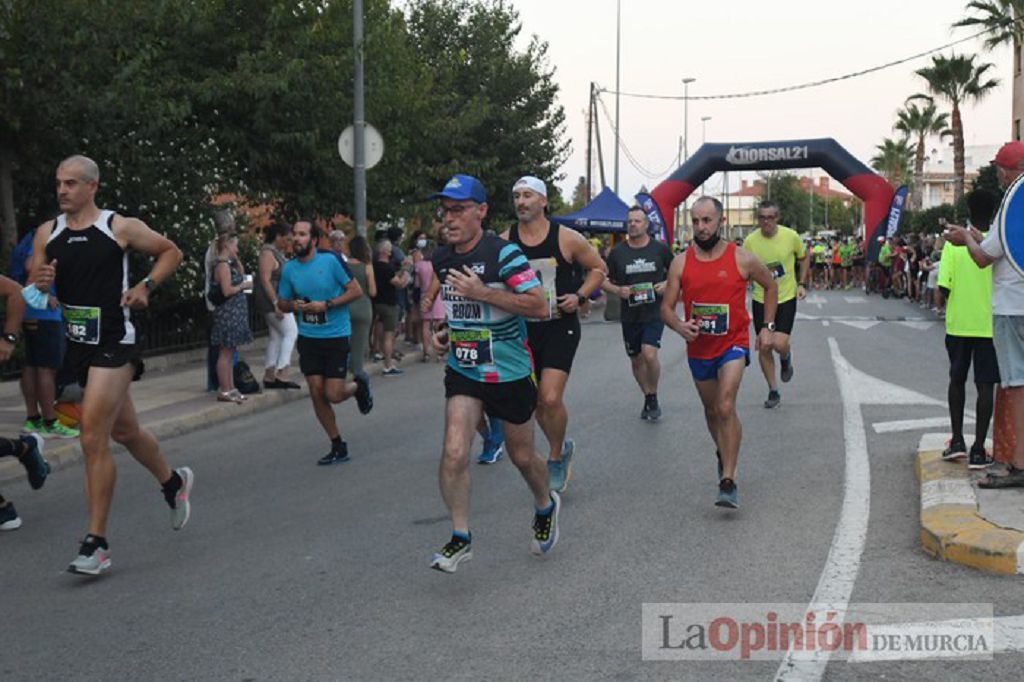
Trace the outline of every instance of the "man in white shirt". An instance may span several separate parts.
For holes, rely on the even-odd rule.
[[[979,482],[979,486],[987,488],[1024,487],[1024,279],[1011,264],[1006,255],[998,229],[991,229],[985,238],[977,229],[948,224],[945,237],[954,244],[967,246],[972,258],[978,266],[983,268],[992,265],[992,292],[993,340],[997,355],[1002,387],[1011,392],[1010,399],[1015,437],[1013,460],[1005,475],[991,473]],[[1024,142],[1014,141],[1003,144],[992,163],[996,168],[1001,187],[1009,187],[1024,171]],[[1007,197],[1003,198],[993,223],[993,228],[999,225],[1007,208]],[[1013,230],[1024,230],[1024,225],[1012,225]]]

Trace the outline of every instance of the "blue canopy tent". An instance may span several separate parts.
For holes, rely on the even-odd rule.
[[[607,185],[592,201],[576,213],[560,216],[551,216],[550,220],[582,232],[625,233],[629,206],[618,197]]]

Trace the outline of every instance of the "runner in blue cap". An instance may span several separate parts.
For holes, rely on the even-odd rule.
[[[548,306],[540,283],[519,246],[483,231],[482,223],[487,214],[486,191],[475,177],[455,174],[441,191],[429,197],[441,199],[440,217],[447,229],[448,244],[436,251],[432,259],[435,276],[423,299],[428,306],[441,294],[450,324],[432,337],[436,350],[449,353],[445,377],[446,415],[444,444],[439,477],[442,496],[452,518],[452,538],[431,558],[431,567],[444,572],[455,572],[460,562],[471,558],[472,538],[469,527],[470,476],[469,457],[474,432],[483,414],[504,420],[505,448],[531,490],[535,507],[531,548],[535,555],[547,554],[558,541],[559,494],[549,489],[546,463],[534,449],[534,419],[537,391],[524,318],[544,315]]]

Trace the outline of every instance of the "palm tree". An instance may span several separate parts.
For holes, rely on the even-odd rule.
[[[922,179],[925,156],[925,142],[927,137],[936,135],[941,138],[950,135],[948,115],[944,113],[938,114],[933,100],[928,99],[925,104],[921,107],[913,103],[906,103],[905,108],[897,112],[897,121],[894,125],[894,129],[904,134],[905,138],[916,138],[916,148],[914,164],[912,206],[913,210],[920,210],[922,203],[922,194],[923,184]]]
[[[889,138],[884,138],[882,144],[876,145],[878,152],[870,161],[873,168],[881,173],[892,185],[897,186],[903,184],[903,179],[908,175],[914,153],[914,149],[907,138],[896,140]]]
[[[1003,45],[1010,45],[1017,49],[1024,40],[1024,24],[1020,21],[1024,16],[1024,0],[973,0],[967,4],[967,9],[978,13],[973,16],[968,16],[952,25],[956,27],[969,27],[976,26],[989,31],[984,40],[985,47],[990,49]]]
[[[993,67],[992,63],[975,64],[975,55],[955,55],[948,56],[932,56],[932,66],[920,69],[915,72],[927,81],[929,92],[948,100],[951,105],[951,127],[954,150],[954,201],[959,201],[964,193],[964,135],[960,108],[961,104],[969,102],[978,103],[999,84],[998,79],[992,78],[985,80],[986,74]],[[926,95],[916,95],[910,99],[931,99]]]

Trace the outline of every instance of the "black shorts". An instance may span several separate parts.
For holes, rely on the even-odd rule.
[[[487,415],[518,425],[529,421],[535,410],[537,399],[537,388],[532,376],[513,381],[498,383],[488,383],[475,381],[450,368],[446,368],[444,383],[446,400],[456,396],[466,396],[480,400]]]
[[[965,383],[973,360],[974,378],[975,383],[1000,384],[1000,377],[998,363],[992,338],[964,337],[946,335],[945,342],[950,363],[950,380],[956,382]]]
[[[577,315],[573,314],[560,319],[543,322],[527,322],[528,339],[535,370],[538,377],[543,369],[555,369],[570,373],[580,339],[580,323]]]
[[[141,351],[136,344],[122,344],[118,342],[110,342],[93,345],[67,341],[62,367],[58,374],[57,385],[64,386],[76,381],[82,387],[86,386],[90,367],[117,368],[130,364],[134,367],[133,381],[139,380],[144,372],[144,364],[141,357]]]
[[[775,331],[789,335],[791,335],[795,320],[797,299],[794,299],[778,304],[775,320]],[[763,304],[756,301],[752,301],[752,316],[755,335],[759,333],[764,326],[764,308]]]
[[[316,338],[299,335],[297,341],[300,370],[304,376],[320,376],[326,379],[345,379],[349,357],[349,337]]]
[[[646,321],[638,322],[621,322],[622,334],[627,355],[632,358],[640,354],[642,345],[648,345],[659,349],[664,328],[664,324],[659,318]]]
[[[23,325],[25,348],[25,365],[30,367],[45,368],[57,370],[61,368],[63,361],[65,342],[64,330],[62,322],[57,320],[24,320]]]

